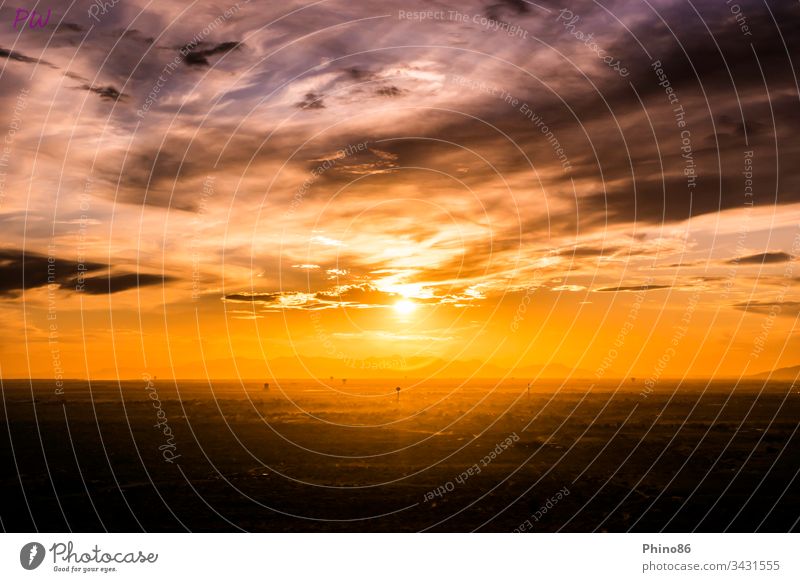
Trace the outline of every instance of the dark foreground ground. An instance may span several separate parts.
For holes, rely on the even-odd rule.
[[[418,531],[512,531],[520,527],[533,531],[797,531],[800,514],[800,392],[788,384],[691,383],[664,385],[645,398],[633,383],[594,385],[583,383],[536,385],[527,396],[524,382],[406,384],[398,402],[392,381],[333,383],[335,391],[310,381],[281,383],[265,393],[259,384],[174,382],[155,381],[155,392],[146,390],[147,382],[67,382],[64,402],[54,395],[53,382],[3,381],[0,444],[0,517],[4,531]],[[165,449],[179,456],[171,463],[164,461]],[[175,437],[170,442],[162,431],[167,425]]]

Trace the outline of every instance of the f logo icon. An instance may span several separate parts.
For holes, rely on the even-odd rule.
[[[23,568],[27,570],[33,570],[40,566],[45,557],[45,549],[42,544],[35,542],[30,542],[23,546],[20,552],[20,562]]]

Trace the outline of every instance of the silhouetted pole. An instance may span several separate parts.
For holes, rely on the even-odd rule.
[[[396,400],[399,401],[400,393],[401,388],[398,385],[396,388]]]

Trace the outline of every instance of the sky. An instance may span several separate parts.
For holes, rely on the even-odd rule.
[[[655,384],[666,378],[737,377],[799,364],[800,174],[798,167],[800,2],[763,0],[358,2],[156,2],[122,1],[6,4],[0,8],[0,313],[0,378],[277,377],[639,377]],[[49,14],[43,28],[18,10]]]

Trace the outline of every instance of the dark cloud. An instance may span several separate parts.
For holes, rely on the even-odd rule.
[[[237,293],[224,296],[224,300],[236,302],[258,303],[269,309],[288,309],[315,310],[339,307],[362,308],[382,307],[394,303],[397,299],[398,295],[381,291],[369,284],[359,284],[357,285],[344,285],[325,291],[320,291],[312,294],[300,292],[271,292]]]
[[[350,183],[355,176],[374,176],[393,173],[398,168],[397,155],[371,146],[350,151],[349,155],[333,157],[322,156],[311,161],[308,165],[308,172],[323,166],[329,169],[325,172],[318,175],[319,184]]]
[[[131,154],[131,163],[125,166],[110,163],[105,173],[109,182],[121,181],[125,188],[118,194],[119,201],[137,205],[146,204],[152,206],[172,207],[183,210],[191,211],[196,209],[197,196],[193,194],[180,196],[171,191],[175,184],[190,179],[199,172],[203,174],[210,165],[200,169],[193,156],[188,155],[185,160],[183,151],[169,147],[165,147],[155,151],[145,150],[139,153]],[[195,151],[201,146],[202,142],[192,145],[191,151]]]
[[[187,54],[184,60],[185,64],[189,66],[202,67],[210,66],[210,62],[208,61],[208,57],[219,54],[225,54],[240,47],[240,42],[228,41],[216,45],[208,49],[192,50]],[[194,48],[188,45],[183,47],[184,50]]]
[[[125,273],[85,278],[81,281],[76,279],[72,281],[77,290],[93,295],[112,294],[136,288],[162,284],[176,279],[168,276],[142,273]]]
[[[140,31],[136,29],[126,29],[121,32],[122,36],[126,39],[145,44],[151,44],[154,42],[154,38],[150,36],[145,35]]]
[[[486,7],[484,12],[488,19],[503,21],[504,15],[511,14],[519,16],[529,12],[529,5],[523,0],[501,0],[501,1],[493,3]]]
[[[637,285],[633,286],[626,286],[608,287],[595,289],[596,292],[629,292],[646,291],[664,289],[672,288],[672,285]]]
[[[57,25],[56,32],[80,32],[84,29],[81,26],[75,23],[67,22],[62,22]]]
[[[76,80],[88,82],[89,80],[85,77],[79,74],[69,71],[65,72],[64,71],[64,76]]]
[[[581,217],[589,228],[608,223],[643,221],[652,223],[681,221],[694,216],[743,206],[742,150],[755,150],[754,180],[760,186],[755,205],[789,204],[800,201],[800,180],[790,161],[799,155],[796,137],[786,132],[789,126],[800,122],[791,64],[787,57],[796,53],[800,27],[795,8],[784,5],[773,10],[788,45],[788,55],[765,6],[757,2],[740,2],[754,36],[743,38],[726,5],[702,5],[700,19],[679,2],[659,9],[667,24],[646,8],[628,34],[609,36],[607,16],[591,2],[576,2],[570,7],[580,18],[580,30],[597,32],[600,45],[628,66],[632,75],[623,82],[591,67],[585,70],[594,87],[566,61],[558,73],[581,90],[560,91],[572,109],[571,113],[535,79],[528,80],[529,89],[514,95],[535,109],[564,147],[572,162],[571,176],[582,192],[582,182],[594,185],[595,192],[580,200]],[[481,117],[509,134],[531,157],[549,164],[553,154],[532,123],[525,123],[518,110],[504,105],[488,94],[474,107],[484,107]],[[648,59],[633,37],[639,40],[654,58],[661,61],[686,113],[686,127],[690,129],[698,180],[694,188],[687,187],[681,155],[680,131]],[[477,147],[503,141],[478,123],[458,121],[442,128],[440,135]],[[547,40],[569,54],[581,45],[557,27],[545,32]],[[514,154],[498,165],[504,173],[527,172],[526,161]],[[610,10],[631,11],[630,3],[619,3]],[[521,86],[509,71],[507,88]],[[775,139],[782,143],[776,159]],[[772,114],[781,122],[773,129]],[[758,55],[750,48],[751,37]],[[762,69],[770,90],[767,94]],[[566,226],[573,226],[565,215]]]
[[[0,57],[4,57],[10,60],[27,63],[35,63],[39,62],[39,59],[31,58],[11,50],[0,48]]]
[[[800,301],[770,302],[751,301],[742,303],[734,304],[733,307],[739,310],[751,313],[780,315],[793,317],[800,314]]]
[[[87,262],[80,265],[75,262],[24,251],[16,249],[0,250],[0,296],[17,296],[22,290],[40,287],[51,284],[61,287],[69,286],[74,278],[80,273],[79,268],[89,272],[105,269],[107,265],[99,263]]]
[[[731,135],[739,137],[743,137],[746,135],[755,136],[771,129],[767,124],[754,120],[745,121],[733,119],[732,116],[726,114],[720,116],[717,121],[718,130],[717,135],[720,139],[727,135]]]
[[[354,80],[361,81],[371,78],[373,75],[370,71],[357,67],[352,67],[344,69],[344,73],[350,78]]]
[[[588,224],[593,224],[642,221],[647,223],[678,222],[692,217],[734,208],[743,208],[742,181],[730,174],[721,175],[714,171],[698,175],[694,187],[690,187],[687,178],[645,174],[640,178],[613,184],[606,183],[606,187],[580,200],[582,214]],[[753,206],[761,207],[800,202],[800,191],[787,187],[778,196],[762,196],[753,202]],[[775,175],[768,172],[757,172],[755,179],[764,185],[764,191],[769,192],[770,185],[774,188]],[[791,183],[798,182],[798,177],[787,175],[785,181]]]
[[[376,90],[376,94],[383,97],[397,97],[403,94],[403,90],[395,86],[392,85],[390,86],[381,87]]]
[[[699,178],[695,189],[687,189],[680,152],[680,136],[667,101],[643,51],[626,33],[610,35],[607,13],[592,2],[576,1],[569,8],[581,16],[581,28],[597,33],[603,47],[630,66],[631,76],[623,82],[604,71],[585,70],[594,87],[551,49],[531,50],[530,43],[504,38],[503,47],[514,63],[530,69],[529,59],[544,55],[558,67],[558,76],[537,68],[538,80],[493,60],[453,61],[451,69],[509,90],[522,103],[528,103],[553,131],[572,162],[572,171],[550,177],[548,195],[574,180],[579,194],[578,211],[547,216],[556,234],[585,226],[591,230],[604,225],[637,221],[649,223],[673,222],[699,215],[742,206],[741,154],[746,132],[758,162],[754,170],[759,189],[756,206],[800,202],[800,175],[790,169],[800,150],[791,129],[800,123],[800,108],[790,90],[794,82],[787,56],[764,5],[744,0],[740,2],[752,26],[759,61],[732,22],[729,7],[700,7],[702,20],[684,5],[660,7],[666,25],[647,7],[612,1],[608,9],[631,13],[630,30],[665,67],[687,113]],[[558,163],[552,148],[538,127],[512,106],[479,91],[463,89],[459,109],[480,119],[443,111],[426,111],[427,124],[416,134],[463,144],[487,158],[503,177],[529,176],[532,171],[523,153],[540,168],[550,169]],[[385,86],[364,90],[386,97],[425,95],[435,99],[435,90],[419,94],[406,78],[395,86],[379,73],[403,68],[415,60],[438,61],[438,54],[430,49],[407,50],[399,57],[376,53],[337,63],[335,84],[381,78]],[[404,165],[428,166],[447,172],[469,166],[464,182],[473,189],[485,186],[497,179],[493,169],[448,146],[409,140],[380,148],[400,155]],[[484,9],[499,17],[524,16],[524,27],[534,32],[540,27],[544,39],[578,61],[592,63],[580,43],[550,22],[552,17],[520,0],[487,3]],[[301,70],[333,54],[354,53],[361,41],[343,34],[291,61]],[[331,110],[341,102],[335,87],[323,84],[293,105],[304,110]],[[233,49],[237,42],[193,46],[186,64],[207,65],[209,55]],[[152,62],[121,61],[129,51],[114,50],[108,65],[124,80],[134,68],[137,75]],[[791,8],[776,6],[773,10],[792,53],[796,50]],[[175,164],[162,162],[160,153],[153,182],[138,171],[134,187],[158,185],[162,169]],[[184,180],[190,167],[203,168],[207,157],[195,151],[180,170]],[[397,126],[376,124],[371,139],[397,137]],[[284,73],[260,72],[258,78],[271,84],[293,74],[293,69]],[[217,166],[221,171],[237,169],[238,159],[232,156]],[[146,202],[161,205],[164,197],[150,190]],[[334,15],[315,12],[316,23],[325,24]],[[765,94],[759,62],[767,75],[771,93]],[[470,30],[468,40],[478,42],[488,35]],[[125,194],[134,204],[142,198],[140,191]],[[781,123],[772,129],[770,104]],[[414,33],[425,41],[425,26],[417,26]],[[320,182],[343,176],[328,171]],[[142,156],[152,164],[155,154],[145,151]],[[782,140],[776,161],[774,139]],[[299,34],[303,26],[297,25],[286,34]],[[380,185],[390,184],[394,177],[384,176]],[[191,208],[191,202],[179,201],[180,208]],[[373,196],[381,196],[382,189],[373,187]],[[176,191],[173,202],[183,196]]]
[[[40,59],[27,56],[12,50],[7,49],[0,47],[0,58],[4,57],[9,60],[25,63],[42,64],[52,68],[57,68],[50,62]]]
[[[224,297],[225,300],[239,302],[258,302],[267,303],[267,304],[276,302],[283,295],[280,293],[234,293]]]
[[[263,164],[268,164],[276,156],[285,155],[288,141],[294,137],[279,134],[266,143],[257,131],[238,130],[233,137],[228,133],[209,128],[200,134],[189,138],[176,134],[168,136],[162,145],[158,140],[152,143],[145,137],[134,151],[117,150],[107,152],[96,171],[107,184],[119,184],[119,193],[110,188],[109,196],[118,201],[139,206],[143,204],[159,207],[167,207],[190,211],[196,211],[203,180],[209,175],[210,168],[215,168],[222,172],[240,173],[246,168],[251,172],[260,172]]]
[[[665,265],[659,265],[655,268],[676,268],[691,267],[703,265],[704,263],[697,261],[687,261],[689,262],[677,263],[673,263]]]
[[[73,290],[93,295],[115,293],[142,286],[153,285],[175,280],[173,277],[159,275],[131,273],[111,274],[92,274],[109,268],[108,264],[93,262],[81,263],[14,249],[0,250],[0,297],[17,297],[23,290],[52,285],[60,289]]]
[[[577,258],[605,256],[610,256],[625,249],[621,247],[615,246],[599,247],[584,245],[560,250],[558,254],[562,256],[573,256]]]
[[[102,100],[116,101],[127,98],[128,96],[119,92],[117,89],[112,86],[92,86],[85,84],[80,87],[81,89],[92,92],[100,96]]]
[[[321,109],[325,108],[323,100],[324,95],[308,92],[302,101],[295,103],[295,107],[302,109]]]
[[[788,253],[782,252],[767,252],[763,253],[739,257],[736,257],[725,262],[729,264],[769,264],[782,263],[791,261],[795,258]]]

